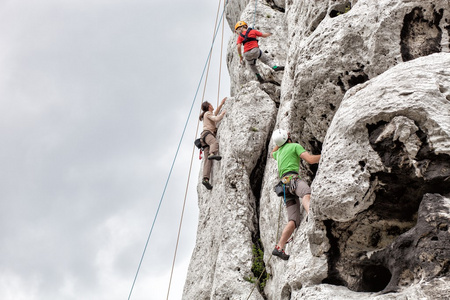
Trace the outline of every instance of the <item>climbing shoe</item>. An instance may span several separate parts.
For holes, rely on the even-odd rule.
[[[202,184],[209,190],[211,190],[213,188],[211,184],[210,185],[209,180],[208,178],[204,178],[202,181]]]
[[[277,245],[273,251],[272,250],[272,255],[277,256],[284,260],[288,260],[290,256],[285,253],[283,249],[280,249]]]
[[[218,161],[222,159],[222,157],[218,155],[212,154],[208,156],[208,160],[218,160]]]
[[[261,76],[260,74],[256,73],[257,80],[261,83],[265,83],[265,81]]]
[[[274,65],[273,70],[277,72],[279,71],[283,71],[284,70],[284,66],[275,66]]]

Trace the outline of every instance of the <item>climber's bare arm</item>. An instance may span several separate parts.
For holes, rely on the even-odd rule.
[[[316,164],[320,161],[321,155],[313,155],[308,152],[303,152],[300,156],[300,158],[304,160],[310,164]]]
[[[277,151],[279,148],[278,146],[275,146],[272,151],[271,154],[272,152],[272,156],[273,158],[273,153]]]

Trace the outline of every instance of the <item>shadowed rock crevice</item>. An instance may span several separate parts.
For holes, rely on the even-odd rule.
[[[324,222],[327,229],[327,237],[330,243],[330,249],[327,254],[328,260],[328,276],[322,283],[345,286],[351,290],[358,292],[378,292],[383,290],[387,286],[391,279],[391,271],[381,263],[376,261],[367,260],[367,254],[386,247],[401,234],[412,228],[415,222],[399,222],[396,220],[384,220],[379,216],[369,210],[357,215],[356,219],[348,222],[339,222],[328,220]]]
[[[439,24],[443,16],[443,9],[433,12],[433,20],[427,20],[424,15],[425,10],[421,7],[416,7],[409,14],[405,15],[403,25],[401,32],[401,52],[403,61],[408,61],[419,57],[437,53],[442,51],[441,43],[442,37],[442,31]]]
[[[328,267],[328,276],[321,282],[324,283],[341,286],[345,286],[346,282],[342,278],[339,272],[336,268],[336,265],[340,258],[340,254],[339,243],[338,238],[333,234],[333,230],[335,226],[335,222],[331,220],[324,220],[324,224],[326,228],[326,235],[328,239],[330,245],[330,249],[327,253]]]
[[[349,81],[348,79],[348,84],[350,88],[357,85],[365,82],[369,80],[369,79],[368,75],[363,72],[361,73],[363,74],[355,75],[351,75]]]
[[[268,299],[264,292],[264,288],[266,281],[270,275],[265,271],[264,252],[264,248],[261,239],[261,235],[259,223],[260,213],[261,192],[262,190],[264,173],[267,161],[267,151],[270,141],[271,135],[268,135],[268,139],[264,148],[250,176],[250,184],[252,192],[255,198],[255,213],[256,217],[254,226],[256,231],[252,235],[252,239],[254,247],[253,250],[253,262],[251,270],[255,278],[250,281],[257,284],[258,290],[263,299]],[[257,281],[260,276],[261,279],[258,283]]]
[[[310,153],[314,155],[318,155],[321,154],[322,150],[322,142],[321,142],[314,138],[313,138],[309,141],[310,149]],[[311,178],[312,181],[314,179],[317,173],[318,169],[318,164],[308,164],[302,161],[301,160],[302,165],[307,169],[307,173]]]
[[[327,15],[326,11],[322,11],[324,12],[319,13],[316,17],[311,23],[309,29],[309,34],[313,33],[326,16]]]
[[[252,171],[252,172],[250,176],[250,184],[252,192],[255,197],[256,201],[257,209],[259,212],[259,205],[263,180],[264,173],[267,160],[267,151],[265,148],[258,160],[255,167]]]
[[[443,277],[449,275],[450,254],[450,246],[448,242],[450,239],[450,233],[447,226],[450,220],[450,200],[449,195],[443,196],[439,194],[426,194],[421,203],[418,214],[418,221],[414,228],[398,237],[390,246],[372,255],[369,260],[373,263],[382,265],[393,274],[387,286],[383,289],[382,293],[394,292],[399,290],[401,286],[407,285],[432,278]]]
[[[351,3],[350,1],[346,1],[348,2],[337,4],[336,4],[330,7],[328,15],[332,18],[334,18],[338,16],[346,13],[350,11],[352,7],[351,8]]]
[[[272,0],[268,0],[266,1],[269,6],[273,9],[283,13],[285,13],[285,8],[279,6],[275,3],[276,2]]]
[[[390,172],[380,172],[372,174],[372,178],[377,178],[381,183],[377,192],[377,198],[374,204],[375,209],[379,208],[380,215],[387,207],[382,207],[388,205],[395,217],[402,217],[397,214],[409,215],[412,211],[416,212],[422,198],[425,193],[436,193],[445,194],[450,192],[450,156],[445,154],[436,154],[431,148],[429,144],[427,135],[417,126],[417,130],[414,134],[420,142],[420,146],[414,158],[409,152],[413,151],[398,139],[393,140],[392,136],[382,136],[389,124],[385,122],[380,122],[373,125],[367,125],[369,133],[369,140],[372,147],[379,155],[384,165]],[[395,209],[399,205],[403,207],[400,209]],[[402,213],[401,210],[407,210]]]
[[[411,156],[411,148],[387,134],[390,123],[380,122],[376,124],[367,126],[369,133],[369,140],[372,147],[379,155],[383,163],[389,172],[379,172],[373,175],[380,183],[380,187],[376,192],[376,200],[370,209],[385,220],[394,218],[402,222],[418,219],[417,223],[412,229],[396,238],[391,245],[366,260],[374,264],[382,266],[389,270],[392,274],[387,286],[382,289],[383,293],[397,291],[399,287],[411,284],[425,278],[431,278],[441,274],[448,275],[448,268],[450,252],[448,227],[441,231],[438,224],[448,224],[449,214],[449,201],[441,196],[450,192],[450,156],[445,154],[435,154],[428,142],[428,135],[416,124],[416,131],[410,135],[415,136],[420,143],[420,148],[415,156]],[[447,242],[441,242],[442,237]],[[445,233],[439,236],[440,231]],[[398,132],[394,132],[394,138]],[[418,214],[414,213],[418,210]]]
[[[290,285],[288,284],[286,284],[283,288],[281,294],[281,300],[290,300],[292,295],[292,289]]]
[[[250,175],[250,184],[252,192],[255,197],[256,201],[257,213],[259,220],[259,209],[262,187],[263,183],[263,179],[266,166],[269,148],[270,140],[272,135],[268,134],[266,142],[262,152],[256,163],[256,164]],[[272,132],[273,128],[269,131]]]
[[[369,80],[370,79],[368,75],[364,72],[364,65],[357,63],[357,68],[353,70],[344,72],[339,74],[338,79],[336,83],[340,88],[343,93],[345,94],[347,90],[359,84],[361,84]]]
[[[367,292],[378,292],[383,290],[387,286],[391,279],[392,275],[390,271],[385,267],[380,265],[368,265],[363,267],[362,273],[361,286],[361,290]]]
[[[279,83],[278,85],[266,84],[261,84],[260,87],[263,91],[267,93],[267,94],[275,103],[277,107],[278,108],[280,104],[281,91]]]

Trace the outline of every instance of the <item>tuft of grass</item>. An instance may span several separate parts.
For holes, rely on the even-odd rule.
[[[264,254],[264,252],[262,246],[261,240],[258,240],[257,243],[253,244],[253,262],[251,270],[254,275],[255,275],[256,279],[260,278],[259,283],[259,287],[261,291],[263,290],[266,285],[267,280],[270,278],[270,274],[265,271]]]

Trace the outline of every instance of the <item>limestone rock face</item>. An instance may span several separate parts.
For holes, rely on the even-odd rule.
[[[447,91],[450,87],[450,54],[433,54],[392,68],[381,75],[348,91],[334,118],[324,141],[321,164],[313,185],[314,205],[314,218],[318,226],[312,230],[311,236],[325,226],[327,239],[324,244],[330,244],[328,252],[329,272],[325,282],[347,286],[350,290],[373,292],[398,290],[398,285],[403,286],[419,281],[419,278],[436,277],[436,273],[447,274],[450,261],[449,239],[448,232],[441,238],[447,246],[432,249],[435,242],[429,239],[439,235],[426,227],[431,227],[438,232],[441,225],[429,224],[425,220],[434,214],[443,216],[436,224],[448,224],[449,210],[445,201],[441,204],[438,196],[423,196],[427,193],[446,194],[450,192],[448,181],[450,177],[450,102],[447,98]],[[402,263],[400,258],[415,256],[416,252],[429,254],[439,266],[428,267],[426,259],[420,263],[410,259]],[[411,239],[417,239],[416,243],[406,246]],[[447,259],[441,259],[439,255],[445,255]],[[428,240],[422,237],[431,235]]]
[[[214,162],[211,180],[213,187],[212,191],[208,191],[200,184],[198,188],[200,212],[197,241],[184,290],[184,298],[189,299],[240,299],[240,295],[246,294],[250,295],[253,288],[250,278],[254,276],[251,271],[253,255],[253,244],[256,240],[256,232],[258,232],[258,203],[255,198],[259,196],[267,151],[266,149],[275,122],[276,110],[276,103],[264,92],[257,88],[257,82],[252,82],[245,87],[233,98],[228,98],[224,106],[226,114],[219,127],[218,136],[220,143],[220,153],[224,158],[219,162]],[[262,299],[260,292],[254,292],[250,299]]]
[[[388,191],[389,187],[380,187],[395,180],[400,186],[397,194],[389,195],[398,197],[405,193],[405,189],[416,190],[428,184],[445,186],[444,182],[433,182],[439,178],[443,180],[450,175],[449,161],[450,157],[450,126],[449,122],[450,104],[446,92],[450,87],[448,80],[450,72],[446,67],[449,59],[449,54],[435,54],[416,60],[412,63],[399,65],[368,82],[357,86],[346,94],[325,138],[321,167],[316,177],[317,186],[314,190],[322,197],[316,208],[316,216],[322,220],[331,219],[339,221],[347,221],[374,203],[377,190]],[[396,213],[401,214],[407,207],[398,207]],[[406,206],[413,202],[410,198],[404,201]],[[413,206],[412,211],[417,212],[418,205]],[[394,213],[391,207],[390,216]]]
[[[286,62],[287,45],[286,41],[287,39],[284,20],[284,13],[273,9],[266,4],[259,4],[257,11],[257,21],[255,29],[264,33],[272,32],[272,36],[265,38],[259,38],[259,45],[264,54],[272,60],[275,65],[284,66]],[[256,76],[248,67],[244,59],[244,64],[239,63],[240,60],[236,48],[236,44],[237,34],[235,34],[228,46],[228,52],[227,56],[231,87],[231,94],[235,95],[247,82],[256,80]],[[273,72],[269,66],[258,62],[257,67],[264,79],[272,83],[263,84],[261,89],[268,91],[268,94],[272,96],[273,100],[279,102],[279,95],[270,92],[274,88],[280,86],[282,79],[282,74]],[[250,2],[243,11],[239,20],[243,20],[247,22],[251,28],[253,27],[255,7],[254,2]]]
[[[212,179],[213,191],[206,190],[199,181],[198,190],[200,211],[196,247],[193,253],[184,290],[183,299],[446,299],[450,293],[450,103],[450,56],[449,52],[450,4],[448,0],[421,1],[403,0],[301,0],[257,1],[255,28],[263,32],[273,32],[272,36],[260,39],[260,48],[278,65],[286,65],[285,72],[276,72],[259,62],[257,66],[268,83],[260,84],[246,66],[240,65],[236,49],[236,35],[229,41],[227,58],[231,84],[231,94],[224,107],[227,112],[219,127],[218,136],[222,161],[213,163]],[[270,138],[275,128],[284,128],[311,154],[323,154],[319,166],[301,162],[300,174],[312,187],[310,215],[302,215],[302,221],[286,249],[291,258],[285,262],[270,254],[288,220],[281,200],[272,190],[278,181],[277,164],[270,154],[274,145]],[[230,28],[240,19],[253,26],[255,1],[229,1],[226,11]]]
[[[448,195],[445,197],[439,194],[426,194],[423,199],[419,207],[417,224],[407,232],[401,235],[389,246],[380,251],[373,254],[366,260],[365,273],[363,277],[368,285],[374,285],[375,280],[374,275],[379,275],[379,269],[386,266],[392,274],[388,284],[384,289],[385,292],[398,291],[400,286],[404,286],[413,283],[417,283],[423,280],[431,280],[448,272],[450,261],[450,233],[448,229],[450,221],[450,199]],[[387,273],[387,270],[382,270]]]

